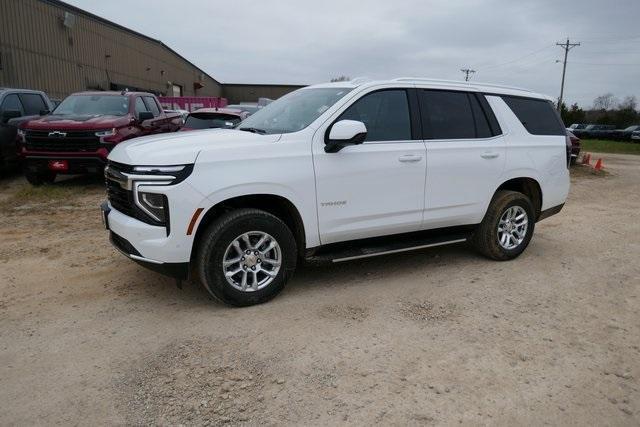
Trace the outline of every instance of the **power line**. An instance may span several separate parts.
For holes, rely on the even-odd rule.
[[[566,71],[568,51],[575,47],[580,46],[580,43],[571,43],[568,37],[565,43],[556,43],[556,45],[562,47],[564,51],[563,69],[562,76],[560,95],[557,108],[560,110],[562,105],[564,88]]]
[[[466,68],[459,70],[462,71],[465,75],[465,81],[468,81],[470,78],[470,74],[472,74],[476,72],[477,71],[472,69]]]
[[[522,60],[539,53],[553,46],[551,45],[546,45],[546,46],[519,57],[502,63],[486,65],[487,66],[481,66],[480,69],[483,70],[490,68],[500,67],[502,66],[511,64]]]

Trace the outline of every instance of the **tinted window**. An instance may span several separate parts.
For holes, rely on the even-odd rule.
[[[466,93],[462,92],[429,90],[424,90],[422,93],[422,104],[423,122],[425,127],[428,131],[431,139],[460,139],[475,138],[476,133],[475,128],[475,124],[470,101]]]
[[[360,121],[364,123],[367,129],[367,134],[366,141],[400,141],[412,139],[409,109],[407,97],[405,90],[386,90],[375,92],[367,95],[357,101],[352,105],[340,116],[338,120],[348,119]]]
[[[158,106],[153,97],[147,97],[149,96],[145,97],[144,98],[145,102],[149,110],[153,113],[154,117],[160,115],[160,110]]]
[[[230,128],[241,122],[241,119],[237,116],[225,114],[211,113],[191,113],[187,118],[184,127],[191,129],[200,129],[219,128],[223,127]]]
[[[24,107],[25,115],[38,115],[43,110],[49,110],[41,96],[37,94],[19,94],[20,98]]]
[[[488,121],[485,113],[481,107],[479,102],[476,96],[472,94],[469,94],[469,99],[471,103],[472,110],[475,121],[476,131],[476,138],[487,138],[493,136],[493,134]]]
[[[16,94],[8,94],[4,99],[0,108],[1,111],[14,110],[20,111],[23,115],[23,110],[21,102]]]
[[[502,98],[514,113],[529,133],[536,135],[565,135],[566,131],[551,102],[544,100],[504,96]]]
[[[149,111],[141,97],[136,97],[135,104],[135,112],[137,118],[141,112],[145,112]]]

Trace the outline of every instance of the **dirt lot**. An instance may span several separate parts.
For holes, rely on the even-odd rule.
[[[604,155],[608,176],[575,173],[570,198],[561,214],[539,223],[529,249],[517,260],[506,263],[487,261],[462,246],[383,257],[329,267],[300,269],[284,293],[266,305],[236,310],[212,302],[195,283],[178,290],[173,281],[148,271],[127,260],[110,247],[100,223],[97,204],[103,197],[100,180],[73,179],[44,190],[31,190],[20,177],[0,179],[0,425],[51,424],[343,424],[512,424],[639,425],[640,417],[640,156]]]

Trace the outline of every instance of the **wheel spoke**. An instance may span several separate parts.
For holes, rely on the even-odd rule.
[[[240,268],[238,268],[238,269],[230,271],[227,271],[225,274],[225,276],[229,278],[235,275],[241,271],[243,270]]]
[[[275,259],[263,258],[261,262],[266,263],[275,267],[280,266],[281,264],[281,262],[279,260]]]
[[[254,246],[253,244],[253,249],[259,250],[260,246],[268,239],[268,235],[264,234],[260,239]]]
[[[258,285],[257,272],[258,271],[253,271],[252,274],[253,278],[251,287],[253,290],[257,290]]]
[[[267,253],[277,246],[277,244],[275,240],[272,240],[269,244],[264,250],[260,251],[259,252],[263,255]]]
[[[252,247],[250,242],[249,235],[247,234],[243,234],[241,237],[245,243],[246,245],[246,249],[250,249]]]
[[[247,271],[243,271],[242,279],[240,287],[241,286],[242,291],[246,291],[247,287],[247,275],[248,275]]]
[[[238,258],[235,258],[223,261],[223,264],[225,267],[231,265],[238,263],[241,261],[241,257],[236,257]]]

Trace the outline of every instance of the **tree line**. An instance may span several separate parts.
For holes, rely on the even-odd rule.
[[[560,109],[560,113],[564,123],[568,126],[574,123],[601,124],[615,125],[617,129],[622,129],[632,125],[640,125],[640,113],[637,108],[638,102],[636,96],[626,96],[622,101],[618,100],[612,93],[608,93],[596,97],[591,108],[586,110],[582,109],[575,103],[568,107],[563,102]]]

